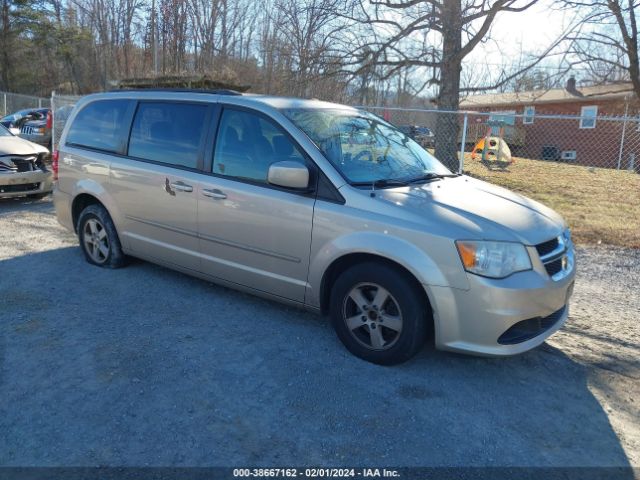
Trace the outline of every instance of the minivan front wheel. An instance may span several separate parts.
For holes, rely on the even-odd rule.
[[[427,330],[428,307],[418,285],[405,273],[383,263],[372,262],[357,265],[348,269],[338,277],[332,288],[330,312],[332,323],[340,340],[352,354],[371,362],[386,365],[401,363],[412,357],[423,347]]]
[[[105,208],[101,205],[93,204],[86,207],[81,213],[79,217],[77,228],[80,244],[86,260],[90,263],[98,266],[110,268],[119,268],[125,264],[125,259],[114,224]]]

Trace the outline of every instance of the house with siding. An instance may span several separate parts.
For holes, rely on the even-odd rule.
[[[465,98],[460,105],[460,110],[490,113],[489,117],[469,114],[469,127],[467,131],[467,146],[488,132],[487,120],[500,121],[503,135],[515,156],[538,159],[572,162],[577,164],[609,168],[640,170],[640,123],[635,119],[640,111],[640,105],[630,83],[577,87],[575,79],[570,78],[565,88],[522,92],[476,95]],[[494,126],[492,134],[499,134],[499,128]],[[546,114],[555,118],[543,118]]]

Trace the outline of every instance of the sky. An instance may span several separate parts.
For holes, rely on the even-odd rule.
[[[501,75],[512,74],[530,64],[533,58],[537,58],[550,48],[562,35],[567,33],[569,27],[579,25],[577,11],[559,9],[557,0],[540,0],[524,12],[499,12],[493,23],[490,33],[485,36],[485,41],[477,46],[463,61],[462,85],[477,87],[494,85]],[[557,46],[554,51],[535,66],[534,70],[545,71],[551,75],[561,73],[554,79],[560,86],[571,73],[580,81],[580,74],[587,72],[579,67],[573,68],[570,73],[565,72],[565,67],[560,67],[561,59],[566,56],[567,42]],[[437,87],[431,86],[422,91],[423,96],[432,96],[437,94]],[[515,6],[521,6],[530,0],[517,0]],[[421,86],[420,73],[417,74],[415,85]],[[475,27],[479,29],[482,23],[482,18]],[[415,34],[419,44],[421,37]],[[434,41],[438,41],[436,36]],[[428,70],[425,75],[429,75]]]
[[[476,48],[466,59],[466,66],[479,66],[487,65],[499,69],[503,66],[508,66],[520,58],[521,52],[530,53],[541,53],[554,43],[572,23],[576,21],[576,14],[572,11],[563,11],[551,7],[553,1],[547,0],[543,0],[523,12],[500,12],[494,22],[491,33],[492,40]],[[540,67],[552,71],[557,71],[557,67],[563,51],[561,46],[556,51],[559,55],[553,55],[544,60]]]

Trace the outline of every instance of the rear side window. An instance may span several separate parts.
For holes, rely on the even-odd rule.
[[[103,100],[92,102],[84,107],[75,118],[67,134],[66,144],[90,148],[117,153],[121,152],[128,125],[124,125],[128,110],[131,104],[130,100],[123,99],[121,100]]]
[[[133,123],[129,145],[128,156],[174,165],[192,168],[197,168],[199,154],[206,130],[208,105],[197,104],[162,102],[140,102]]]

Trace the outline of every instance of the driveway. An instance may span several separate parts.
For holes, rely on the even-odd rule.
[[[523,355],[500,359],[477,358],[436,351],[430,345],[410,363],[394,367],[375,366],[349,355],[339,342],[327,321],[321,317],[237,292],[138,260],[121,270],[100,269],[85,263],[74,237],[56,223],[51,201],[0,200],[0,466],[79,466],[259,466],[311,465],[316,466],[640,466],[640,294],[640,251],[595,247],[578,249],[579,270],[569,323],[544,345]]]

